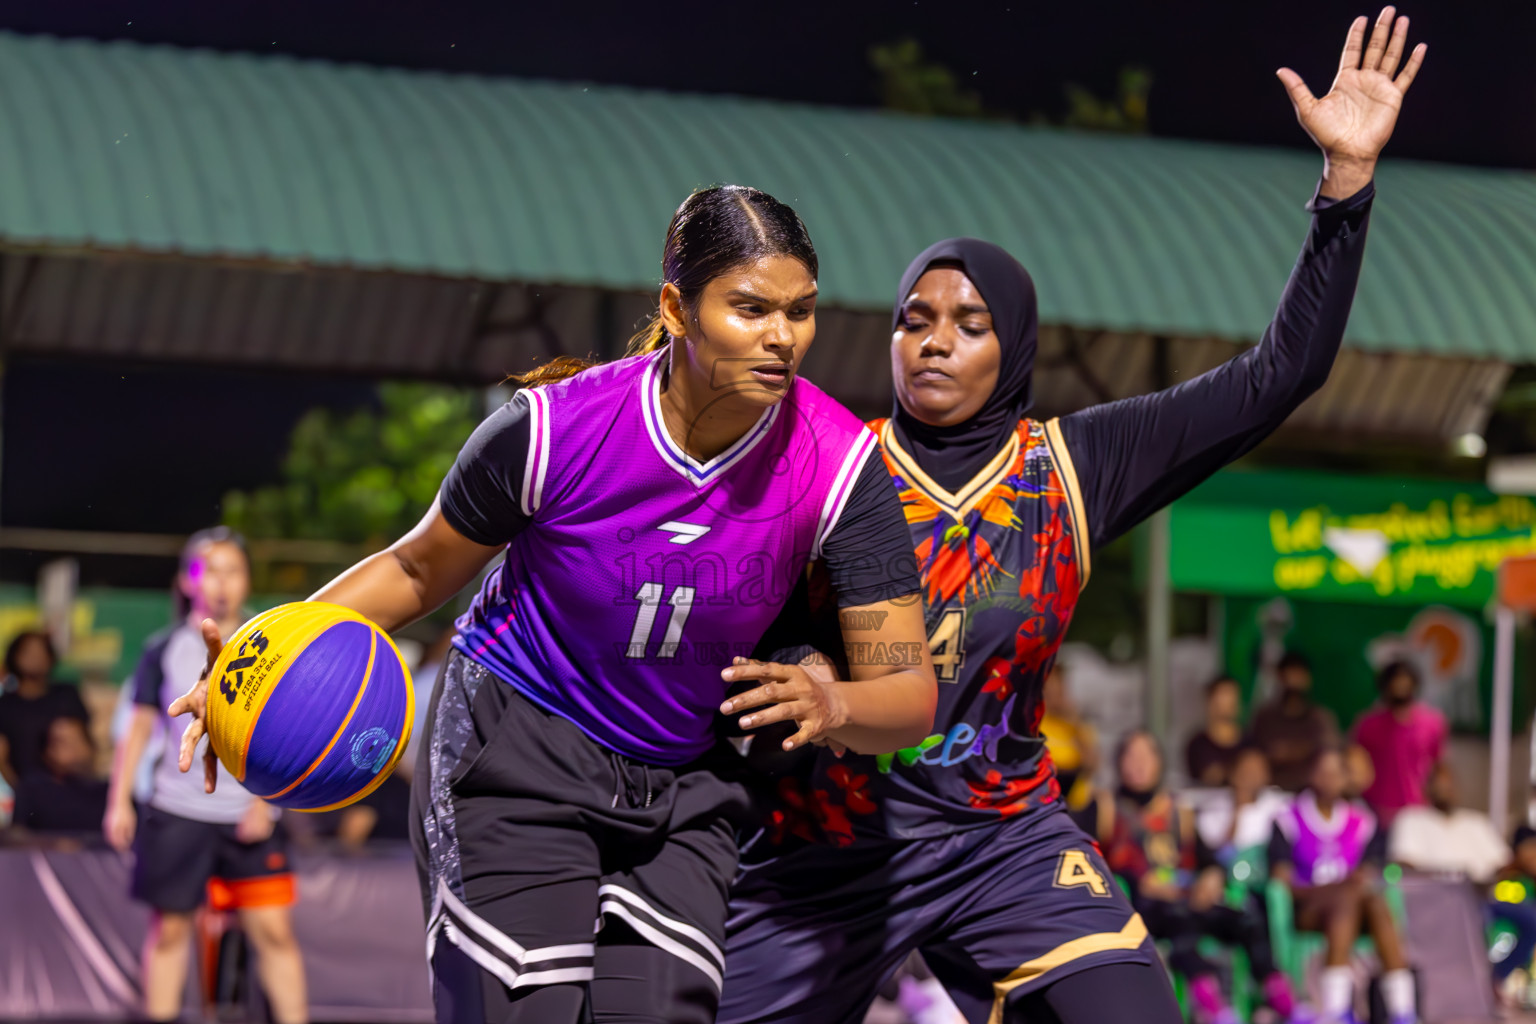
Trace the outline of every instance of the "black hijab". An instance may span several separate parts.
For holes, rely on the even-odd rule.
[[[1037,344],[1038,315],[1035,288],[1027,270],[1002,248],[978,239],[954,238],[936,243],[915,257],[902,277],[891,328],[896,331],[902,308],[919,278],[936,262],[956,263],[979,290],[991,313],[1002,355],[996,388],[976,415],[959,424],[940,428],[923,423],[896,402],[893,419],[898,441],[937,484],[954,493],[975,476],[1003,447],[1032,402],[1031,379]]]

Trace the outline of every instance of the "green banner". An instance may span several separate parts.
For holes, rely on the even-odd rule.
[[[83,588],[78,594],[71,613],[71,644],[58,673],[64,679],[91,679],[117,683],[125,680],[132,672],[147,637],[170,624],[174,615],[170,590],[140,590],[105,588]],[[33,588],[16,585],[0,586],[0,651],[20,631],[38,627],[41,617]],[[254,596],[247,604],[253,613],[295,598],[264,595]]]
[[[1315,699],[1333,711],[1346,730],[1378,698],[1374,680],[1376,671],[1391,660],[1408,660],[1418,667],[1422,683],[1421,698],[1440,709],[1460,731],[1487,732],[1494,651],[1494,631],[1481,614],[1438,605],[1417,608],[1394,604],[1372,606],[1270,598],[1239,597],[1224,600],[1224,661],[1227,669],[1249,689],[1249,708],[1255,703],[1252,687],[1267,648],[1270,661],[1279,650],[1293,650],[1305,654],[1313,665]],[[1517,733],[1530,718],[1533,696],[1529,668],[1529,628],[1517,631],[1513,720]]]
[[[1525,497],[1495,495],[1482,485],[1462,482],[1359,477],[1304,472],[1231,470],[1220,473],[1171,507],[1171,568],[1172,583],[1177,590],[1232,595],[1283,595],[1311,600],[1425,605],[1434,602],[1479,609],[1492,598],[1497,567],[1505,558],[1536,553],[1536,503]]]

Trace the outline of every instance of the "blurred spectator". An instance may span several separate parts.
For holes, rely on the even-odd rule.
[[[106,809],[108,783],[93,774],[95,749],[84,721],[73,717],[58,717],[49,723],[42,768],[25,777],[16,793],[14,824],[33,832],[46,833],[93,833],[99,828]]]
[[[1268,853],[1271,875],[1291,888],[1297,929],[1324,933],[1327,953],[1319,984],[1320,1011],[1325,1022],[1352,1020],[1353,978],[1349,963],[1354,944],[1363,926],[1373,939],[1384,971],[1379,985],[1392,1024],[1412,1024],[1416,1019],[1416,993],[1396,924],[1383,895],[1380,868],[1385,856],[1385,835],[1368,809],[1345,799],[1346,775],[1343,754],[1330,745],[1316,755],[1310,775],[1310,787],[1297,796],[1292,807],[1277,818]]]
[[[1198,839],[1193,817],[1162,786],[1165,765],[1155,738],[1145,730],[1135,730],[1122,739],[1115,761],[1119,779],[1117,793],[1098,797],[1098,837],[1109,866],[1130,884],[1133,904],[1154,937],[1170,940],[1169,965],[1187,977],[1197,1020],[1212,1024],[1239,1020],[1220,989],[1217,966],[1200,954],[1197,946],[1204,936],[1243,946],[1248,955],[1251,969],[1272,1008],[1286,1019],[1296,1010],[1288,979],[1274,967],[1266,926],[1253,910],[1224,905],[1225,873]]]
[[[1389,848],[1391,859],[1414,871],[1462,876],[1485,891],[1500,873],[1513,870],[1512,852],[1486,813],[1459,806],[1459,795],[1453,771],[1443,760],[1433,768],[1428,787],[1430,806],[1402,808],[1391,828]],[[1514,931],[1517,939],[1511,953],[1493,965],[1493,979],[1503,1001],[1512,1002],[1504,992],[1505,983],[1516,967],[1529,964],[1536,949],[1536,912],[1528,902],[1513,903],[1489,898],[1489,916],[1506,922]]]
[[[1291,799],[1288,795],[1270,785],[1267,758],[1256,746],[1243,746],[1238,749],[1229,776],[1229,785],[1223,792],[1202,801],[1196,820],[1200,840],[1230,874],[1238,859],[1247,858],[1250,862],[1247,875],[1235,879],[1246,887],[1254,888],[1268,875],[1261,862],[1257,865],[1250,863],[1263,855],[1271,836],[1276,818],[1290,807]]]
[[[1338,734],[1337,721],[1331,712],[1315,704],[1311,697],[1312,673],[1309,661],[1298,652],[1286,652],[1276,667],[1282,692],[1272,701],[1260,708],[1255,715],[1251,731],[1252,740],[1266,753],[1274,785],[1291,792],[1297,792],[1306,785],[1310,766],[1320,750],[1335,740]]]
[[[1228,676],[1219,676],[1206,686],[1205,725],[1189,739],[1185,752],[1186,768],[1191,784],[1199,786],[1226,786],[1242,740],[1240,687],[1236,680]]]
[[[255,950],[255,967],[275,1020],[289,1024],[304,1020],[307,1010],[303,965],[290,918],[296,890],[282,837],[275,830],[274,810],[223,772],[213,793],[206,792],[200,766],[209,741],[205,735],[193,751],[191,772],[178,770],[180,725],[171,723],[166,710],[202,673],[208,656],[200,625],[211,618],[224,638],[232,636],[242,623],[250,586],[250,568],[242,537],[221,526],[192,535],[183,548],[174,588],[180,621],[147,640],[132,681],[136,708],[116,755],[107,813],[101,823],[107,842],[118,851],[135,850],[132,896],[153,910],[142,959],[143,1016],[156,1021],[179,1017],[190,964],[196,914],[213,888],[221,909],[236,909],[241,929]],[[167,736],[157,762],[150,799],[140,808],[132,801],[139,765],[157,729]]]
[[[1092,781],[1099,762],[1097,731],[1081,717],[1068,691],[1063,668],[1055,663],[1045,679],[1042,694],[1044,712],[1039,723],[1039,731],[1044,738],[1069,810],[1085,808],[1092,797]]]
[[[1386,827],[1403,807],[1425,805],[1425,787],[1432,768],[1443,757],[1448,725],[1440,711],[1418,700],[1419,682],[1417,670],[1408,662],[1399,661],[1388,664],[1376,676],[1381,705],[1362,714],[1354,725],[1354,740],[1370,754],[1375,773],[1374,782],[1364,792],[1364,797]]]
[[[1369,753],[1357,743],[1351,743],[1346,747],[1344,755],[1346,780],[1345,789],[1346,798],[1353,801],[1362,800],[1365,792],[1372,786],[1375,778],[1374,765]]]
[[[42,631],[23,631],[12,640],[5,654],[6,677],[0,699],[0,773],[14,789],[25,776],[43,768],[43,752],[52,720],[58,717],[74,717],[85,723],[90,719],[76,687],[51,682],[57,660],[51,640]]]

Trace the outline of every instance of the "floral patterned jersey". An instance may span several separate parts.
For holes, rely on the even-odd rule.
[[[924,586],[927,631],[940,690],[933,734],[916,747],[876,757],[819,750],[811,773],[781,778],[768,834],[775,844],[800,839],[845,846],[864,836],[908,838],[940,835],[1029,811],[1061,796],[1038,725],[1043,712],[1041,691],[1090,570],[1081,493],[1057,423],[1022,419],[1011,443],[956,495],[941,488],[901,447],[886,419],[870,424],[881,438],[885,462],[903,502]]]

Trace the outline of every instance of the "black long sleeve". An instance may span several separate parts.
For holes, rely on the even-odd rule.
[[[1166,390],[1087,408],[1062,418],[1061,428],[1081,480],[1092,546],[1103,546],[1253,448],[1325,383],[1344,334],[1362,263],[1374,186],[1369,185],[1344,201],[1315,197],[1308,207],[1313,213],[1311,230],[1285,288],[1275,316],[1258,344],[1199,377]]]

